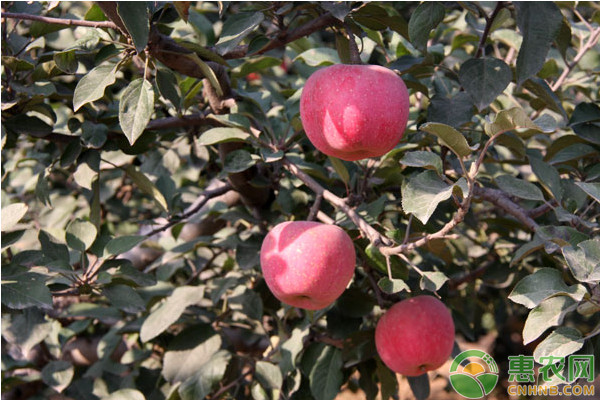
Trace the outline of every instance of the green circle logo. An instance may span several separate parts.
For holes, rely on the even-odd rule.
[[[466,350],[453,359],[450,369],[450,382],[455,391],[459,394],[469,399],[477,399],[482,398],[487,395],[493,390],[497,383],[499,378],[497,365],[493,358],[488,354],[479,350]]]

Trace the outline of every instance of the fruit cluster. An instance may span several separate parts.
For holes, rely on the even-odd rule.
[[[306,82],[300,101],[300,113],[304,129],[311,143],[319,150],[328,155],[349,161],[381,156],[393,149],[402,138],[407,123],[409,110],[409,95],[403,80],[389,69],[372,65],[335,65],[317,70]],[[289,305],[309,310],[322,309],[332,304],[344,291],[353,277],[356,260],[353,242],[346,232],[338,226],[308,221],[281,222],[271,230],[264,240],[260,256],[261,266],[266,283],[276,298]],[[433,296],[420,295],[400,302],[391,307],[378,322],[375,335],[376,348],[383,362],[395,372],[409,376],[417,376],[441,366],[449,358],[454,342],[454,325],[450,313],[443,303]]]

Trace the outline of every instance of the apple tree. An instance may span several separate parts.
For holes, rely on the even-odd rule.
[[[598,238],[600,209],[600,6],[592,2],[58,2],[2,2],[2,399],[307,399],[328,400],[357,393],[368,399],[398,397],[409,385],[417,399],[455,394],[441,370],[408,379],[391,371],[376,351],[374,330],[382,316],[397,302],[420,295],[437,296],[451,313],[457,340],[453,354],[491,336],[490,353],[500,365],[500,383],[494,391],[495,398],[507,398],[508,355],[549,356],[596,355],[596,376],[600,371],[600,242]],[[321,153],[307,138],[300,115],[302,88],[313,73],[334,64],[379,65],[401,77],[409,92],[408,123],[400,142],[380,157],[347,161]],[[308,220],[339,226],[351,239],[357,259],[350,285],[330,306],[311,311],[281,303],[269,290],[260,266],[262,240],[279,222]],[[395,114],[389,102],[373,105],[373,115]],[[313,254],[306,250],[297,256],[309,263]]]

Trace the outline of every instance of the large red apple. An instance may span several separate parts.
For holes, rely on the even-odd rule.
[[[337,226],[307,221],[283,222],[274,227],[265,238],[262,244],[260,256],[262,272],[268,286],[275,297],[287,304],[305,309],[314,310],[325,308],[337,299],[345,289],[353,275],[356,261],[353,242],[346,232]]]
[[[389,69],[374,65],[350,65],[340,64],[323,68],[312,74],[306,82],[300,99],[300,113],[304,129],[309,139],[315,147],[325,154],[349,161],[384,155],[397,145],[403,135],[407,122],[409,111],[409,95],[403,80]]]
[[[390,308],[379,321],[376,328],[375,336],[376,348],[382,360],[391,370],[406,376],[418,376],[428,371],[436,369],[443,365],[449,357],[453,348],[455,333],[454,324],[450,313],[441,301],[431,296],[423,295],[401,301]]]

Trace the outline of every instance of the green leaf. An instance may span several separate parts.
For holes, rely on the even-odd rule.
[[[238,149],[231,152],[226,155],[224,162],[224,166],[223,171],[230,173],[236,173],[244,171],[256,164],[256,161],[248,151],[242,149]]]
[[[178,109],[179,109],[181,101],[181,91],[177,82],[176,76],[171,69],[165,68],[158,68],[156,74],[156,82],[159,92],[164,98],[168,100]]]
[[[374,30],[385,30],[388,28],[398,33],[407,39],[409,38],[408,31],[408,24],[401,15],[396,12],[392,15],[389,15],[387,11],[382,7],[371,2],[363,4],[361,7],[353,9],[352,15],[352,19],[362,25]]]
[[[222,380],[229,362],[231,358],[231,354],[225,350],[221,350],[214,355],[211,360],[200,367],[196,374],[184,382],[179,387],[178,392],[182,400],[194,400],[203,399],[210,394],[218,382]]]
[[[52,361],[45,365],[41,372],[42,381],[47,385],[59,393],[68,387],[72,380],[74,375],[74,370],[73,366],[70,362],[62,360]]]
[[[32,70],[36,67],[29,62],[16,57],[8,56],[2,56],[1,61],[2,59],[2,65],[7,67],[14,72],[19,72]]]
[[[574,183],[596,201],[600,203],[600,183],[580,182],[576,182]]]
[[[150,29],[150,21],[147,1],[121,1],[117,3],[117,12],[131,37],[137,52],[140,53],[144,50],[148,42]]]
[[[8,307],[14,309],[23,309],[31,307],[37,307],[43,309],[52,309],[53,306],[51,293],[45,284],[46,277],[36,273],[23,272],[13,275],[2,275],[2,281],[1,302]]]
[[[139,391],[134,389],[126,388],[124,389],[120,389],[116,391],[111,393],[107,396],[103,396],[100,400],[146,400],[145,396]]]
[[[76,58],[76,53],[74,49],[70,50],[64,51],[54,53],[53,57],[54,63],[55,61],[57,67],[62,71],[68,74],[73,74],[77,72],[78,66],[78,62]]]
[[[341,22],[343,22],[348,14],[349,14],[351,10],[348,4],[341,2],[320,2],[320,6],[327,11],[337,19]]]
[[[22,314],[14,314],[9,325],[8,323],[3,327],[2,336],[7,342],[20,348],[22,354],[28,354],[31,349],[46,338],[52,331],[53,322],[46,320],[44,313],[37,309],[33,308],[29,308],[24,310]]]
[[[28,210],[28,206],[24,203],[14,203],[6,206],[2,207],[0,219],[1,231],[5,232],[13,230],[14,226],[24,217]]]
[[[118,64],[104,64],[96,67],[89,72],[78,82],[73,94],[73,107],[74,111],[80,110],[79,108],[88,103],[99,99],[104,96],[105,89],[116,81],[116,76]]]
[[[378,281],[378,285],[381,290],[386,293],[391,294],[398,293],[404,290],[410,293],[410,289],[403,279],[390,279],[387,277],[383,277]]]
[[[579,303],[568,296],[554,296],[543,301],[533,309],[529,313],[523,329],[523,343],[528,344],[535,340],[545,332],[549,328],[553,326],[560,325],[566,314],[576,309]]]
[[[182,55],[194,61],[202,73],[209,81],[215,90],[218,96],[223,96],[223,91],[220,83],[213,69],[205,62],[195,53],[191,53]]]
[[[486,133],[490,136],[518,129],[529,129],[541,132],[544,131],[532,122],[523,109],[515,107],[510,109],[501,111],[497,114],[494,122],[492,123],[486,121],[484,127]]]
[[[473,58],[462,64],[459,73],[459,81],[473,100],[476,107],[480,110],[486,107],[496,99],[506,88],[512,79],[512,73],[510,67],[501,60],[494,58]]]
[[[586,144],[580,143],[575,143],[560,150],[549,160],[550,164],[558,164],[565,163],[587,157],[594,156],[598,154],[598,150],[593,147]]]
[[[201,145],[211,145],[220,143],[240,141],[245,141],[250,135],[242,130],[238,128],[225,128],[222,127],[218,128],[213,128],[206,131],[199,137],[198,143]]]
[[[412,14],[408,26],[408,32],[411,43],[418,49],[423,52],[427,52],[427,43],[430,33],[437,25],[443,21],[445,14],[445,7],[438,2],[422,2],[415,10]]]
[[[450,148],[458,157],[465,157],[471,154],[471,150],[466,139],[460,132],[448,125],[435,122],[431,122],[423,124],[418,128],[421,130],[435,135],[440,139],[440,143]]]
[[[293,330],[289,338],[280,346],[281,357],[280,368],[283,374],[285,375],[295,369],[297,365],[296,360],[298,356],[304,347],[304,340],[310,331],[307,329],[302,329],[296,326]]]
[[[87,250],[93,243],[97,235],[96,227],[90,222],[81,220],[75,220],[68,225],[66,231],[66,240],[68,245],[73,249],[83,252]]]
[[[407,184],[404,185],[402,191],[402,207],[405,213],[413,214],[417,218],[424,224],[426,224],[440,202],[447,200],[451,197],[455,187],[459,187],[465,194],[467,192],[466,181],[462,178],[455,184],[449,185],[445,182],[433,171],[425,171],[409,179]]]
[[[339,159],[338,158],[329,156],[328,158],[337,174],[346,185],[348,185],[350,180],[350,176],[348,171],[346,167],[343,162]]]
[[[516,2],[514,4],[516,11],[516,18],[517,24],[523,36],[523,40],[517,57],[516,68],[517,83],[520,84],[530,77],[534,75],[542,68],[551,45],[560,30],[563,19],[560,9],[555,3],[549,2]]]
[[[61,261],[68,264],[70,259],[68,247],[61,243],[60,243],[53,237],[41,229],[38,235],[44,257],[52,261]]]
[[[3,121],[2,125],[11,131],[20,134],[36,137],[45,137],[53,132],[53,128],[39,118],[24,114],[20,114]]]
[[[372,296],[364,291],[357,288],[347,288],[340,296],[335,303],[335,305],[341,315],[353,318],[360,318],[370,314],[375,306],[375,302]]]
[[[127,236],[123,236],[114,238],[109,241],[106,245],[105,249],[108,254],[113,255],[118,255],[126,252],[132,249],[145,240],[147,236],[137,235],[131,235]]]
[[[264,70],[272,67],[281,65],[282,62],[280,58],[278,58],[267,56],[263,56],[250,59],[246,61],[242,64],[234,69],[232,72],[235,77],[244,77],[251,73],[256,72],[260,72]]]
[[[84,121],[81,126],[82,132],[81,139],[84,145],[93,148],[101,148],[105,143],[107,139],[108,133],[108,129],[107,125],[103,124],[96,124],[89,121]]]
[[[154,93],[152,84],[143,78],[139,78],[131,82],[122,93],[119,105],[119,122],[122,129],[130,144],[133,145],[142,134],[150,120],[154,110]]]
[[[113,280],[118,279],[127,281],[138,286],[154,286],[157,282],[153,275],[140,271],[131,265],[129,260],[122,259],[106,260],[100,269],[101,271],[105,271],[109,273]]]
[[[304,63],[312,67],[322,66],[336,64],[342,63],[337,52],[335,49],[327,48],[313,48],[303,52],[295,57],[293,61],[302,60],[304,61]]]
[[[428,374],[423,374],[418,376],[407,376],[408,383],[414,395],[417,400],[424,400],[428,398],[430,394],[430,389],[429,378]]]
[[[514,288],[508,298],[514,302],[532,308],[536,306],[546,299],[558,295],[567,295],[579,302],[587,292],[584,286],[579,284],[570,286],[566,285],[559,271],[551,268],[540,268],[539,270],[521,280]]]
[[[166,380],[172,383],[182,382],[194,376],[198,370],[214,356],[220,349],[222,342],[221,338],[209,324],[199,324],[190,326],[178,334],[170,343],[164,355],[162,374]]]
[[[168,212],[168,204],[166,200],[163,195],[152,182],[141,172],[136,169],[133,165],[130,164],[125,167],[125,171],[128,175],[141,191],[151,197],[158,206],[163,212]]]
[[[379,360],[376,360],[376,374],[381,385],[381,399],[389,399],[394,396],[398,394],[398,380],[395,373],[390,370],[384,363]]]
[[[3,232],[1,236],[1,243],[2,249],[4,249],[14,244],[19,241],[24,234],[26,230],[17,230],[11,232],[5,233]]]
[[[580,332],[576,329],[569,327],[559,327],[541,342],[536,348],[533,353],[534,358],[536,362],[540,363],[541,357],[546,357],[550,356],[559,357],[565,357],[577,351],[583,347],[584,341]]]
[[[146,309],[146,303],[142,298],[131,286],[118,284],[116,285],[105,286],[102,290],[103,295],[107,297],[111,305],[124,311],[130,313],[136,313]]]
[[[77,169],[73,175],[75,182],[80,186],[89,190],[92,190],[93,183],[98,181],[98,171],[94,171],[87,163],[83,162],[78,165]]]
[[[559,202],[562,200],[563,190],[559,173],[554,167],[538,158],[533,157],[529,157],[530,164],[534,173],[545,187],[551,192],[555,199]]]
[[[562,115],[566,120],[567,115],[561,103],[561,101],[544,80],[540,78],[535,77],[531,77],[523,83],[523,87],[530,91],[530,92],[534,94],[545,103],[548,108]]]
[[[263,361],[258,361],[255,366],[256,368],[255,377],[265,389],[280,389],[283,383],[283,377],[281,371],[279,367],[269,362]]]
[[[178,320],[188,306],[194,305],[200,302],[204,296],[204,287],[181,286],[176,288],[170,296],[156,309],[151,313],[141,326],[140,333],[140,338],[142,342],[146,342],[158,336]]]
[[[420,286],[422,290],[427,290],[435,292],[440,289],[449,278],[443,273],[438,271],[424,271],[420,282]]]
[[[264,16],[262,12],[256,12],[252,13],[241,13],[233,15],[224,22],[220,37],[216,45],[217,48],[220,54],[225,54],[234,48],[260,24],[264,20]]]
[[[428,151],[414,151],[412,152],[406,152],[400,162],[403,165],[413,167],[420,167],[437,170],[438,174],[442,175],[442,161],[439,155],[435,153]]]
[[[577,246],[577,249],[569,245],[562,248],[563,255],[573,275],[579,282],[594,283],[600,282],[600,239],[581,241]]]
[[[533,183],[514,177],[511,175],[500,175],[495,178],[496,183],[500,189],[509,194],[523,199],[532,200],[544,201],[544,197],[542,191]]]
[[[578,136],[589,142],[600,145],[600,135],[597,133],[600,132],[600,107],[593,103],[580,102],[575,108],[568,124],[575,132]]]
[[[342,352],[333,346],[326,346],[323,352],[319,355],[310,372],[309,379],[311,392],[316,400],[333,400],[337,395],[343,382],[343,376],[342,369],[343,365]]]

